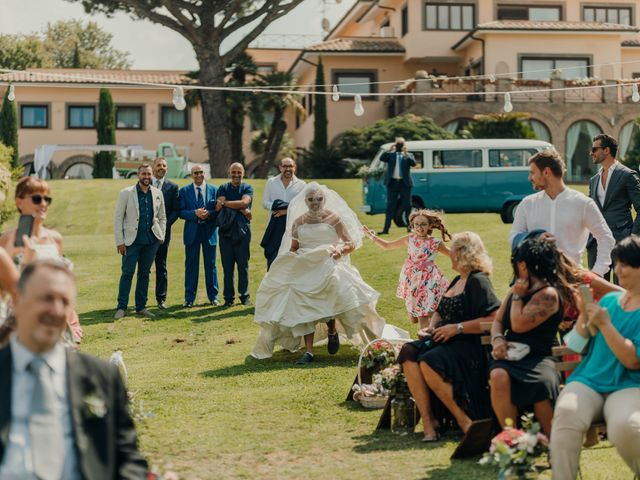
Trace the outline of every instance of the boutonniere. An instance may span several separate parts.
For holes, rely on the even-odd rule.
[[[84,411],[87,418],[102,418],[107,414],[107,409],[104,400],[95,393],[92,393],[84,397],[83,402]]]

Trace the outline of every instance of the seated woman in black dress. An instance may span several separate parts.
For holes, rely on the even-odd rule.
[[[424,441],[434,441],[438,439],[430,398],[430,391],[434,393],[453,415],[463,432],[467,431],[474,420],[490,417],[491,413],[487,383],[487,353],[480,343],[481,321],[492,321],[500,304],[489,279],[491,271],[491,261],[479,236],[472,232],[463,232],[453,236],[450,254],[452,268],[460,274],[453,279],[431,320],[426,339],[405,344],[397,358],[401,364],[410,390],[420,413],[424,429]]]
[[[554,404],[559,391],[559,377],[551,351],[556,339],[559,325],[563,318],[563,301],[575,306],[574,291],[568,280],[555,243],[544,240],[527,240],[514,250],[512,257],[512,266],[517,279],[499,311],[492,327],[492,355],[495,360],[490,365],[491,404],[503,429],[507,418],[517,422],[519,410],[533,405],[534,413],[545,435],[550,435]],[[531,350],[520,360],[508,360],[509,342],[525,343]]]

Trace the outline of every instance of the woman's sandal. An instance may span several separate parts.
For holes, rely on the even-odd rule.
[[[424,436],[421,441],[424,443],[427,443],[436,442],[440,440],[440,436],[437,432],[434,436],[424,435]]]

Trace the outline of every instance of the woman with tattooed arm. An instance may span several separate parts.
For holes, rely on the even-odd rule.
[[[490,382],[492,407],[502,427],[506,425],[507,417],[516,422],[519,410],[531,405],[545,435],[550,435],[554,403],[559,391],[559,378],[551,352],[563,314],[565,303],[575,305],[574,290],[569,282],[555,243],[543,240],[527,240],[514,250],[512,257],[512,266],[517,280],[499,310],[492,326],[492,356],[494,360],[490,366]]]

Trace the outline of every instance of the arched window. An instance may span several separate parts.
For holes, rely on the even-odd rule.
[[[444,129],[458,136],[460,135],[461,130],[466,129],[468,125],[472,120],[468,118],[460,118],[449,122],[443,126]]]
[[[551,134],[549,128],[542,121],[535,119],[529,119],[524,122],[529,125],[536,135],[537,139],[551,143]]]
[[[618,141],[619,145],[617,158],[620,160],[624,160],[626,155],[630,152],[640,148],[640,126],[634,121],[630,121],[622,127]]]
[[[578,181],[588,180],[597,170],[591,159],[591,152],[592,138],[601,133],[602,129],[596,123],[586,120],[581,120],[576,122],[567,130],[566,137],[566,149],[565,160],[567,164],[567,180]]]

